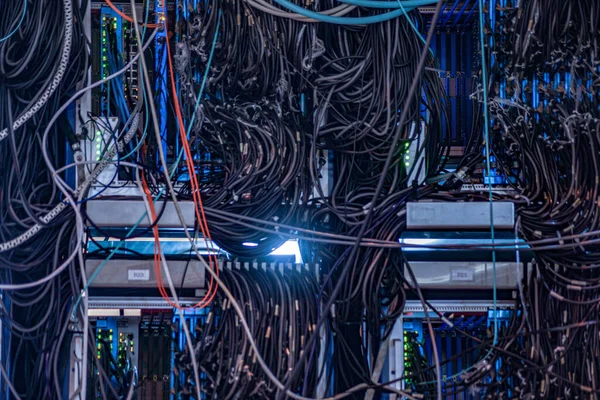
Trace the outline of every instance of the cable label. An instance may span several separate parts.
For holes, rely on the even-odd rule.
[[[460,269],[462,270],[453,270],[451,273],[451,280],[456,281],[473,281],[473,271],[464,269]]]
[[[128,280],[131,281],[149,281],[150,279],[150,270],[146,269],[142,270],[134,269],[130,269],[132,270],[128,270]]]

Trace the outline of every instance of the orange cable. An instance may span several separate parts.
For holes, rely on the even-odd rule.
[[[161,251],[160,238],[158,228],[158,224],[153,225],[154,245],[154,270],[158,288],[161,295],[172,307],[179,309],[185,308],[173,303],[167,293],[162,278],[162,272],[160,266],[160,255]],[[151,221],[157,221],[157,215],[153,199],[146,181],[144,170],[141,176],[144,193],[148,199],[151,217]],[[146,151],[145,143],[142,150],[144,155]]]
[[[109,7],[124,19],[130,22],[134,23],[134,22],[133,18],[128,16],[125,14],[120,10],[109,0],[104,0]],[[161,24],[142,24],[144,23],[140,24],[149,28],[155,28],[161,26]]]
[[[166,42],[171,84],[175,108],[179,124],[181,137],[186,157],[186,165],[189,174],[193,197],[195,205],[195,213],[207,247],[209,262],[214,262],[215,270],[218,277],[219,271],[217,257],[213,253],[214,249],[204,210],[194,166],[191,152],[184,127],[182,115],[177,95],[174,77],[169,41],[167,36]],[[176,305],[167,293],[163,282],[160,258],[161,249],[159,232],[157,224],[153,227],[154,245],[154,269],[156,277],[158,290],[163,298],[173,307],[179,309],[186,308]],[[214,281],[212,274],[208,291],[203,299],[192,307],[197,308],[204,308],[213,300],[217,292],[217,286]],[[143,171],[142,172],[142,184],[144,192],[148,199],[152,221],[156,221],[157,218],[155,206]],[[104,0],[116,13],[129,22],[134,22],[132,18],[126,15],[122,12],[109,0]],[[147,27],[156,27],[161,26],[158,24],[146,24]],[[144,143],[143,152],[145,156],[146,149]]]
[[[177,93],[174,76],[169,40],[166,40],[167,52],[167,57],[169,66],[171,87],[175,109],[177,115],[180,135],[186,157],[186,164],[190,178],[195,206],[195,212],[202,232],[209,257],[209,261],[214,262],[217,277],[219,272],[218,265],[218,261],[215,255],[213,254],[214,250],[212,239],[208,226],[195,169],[192,155],[186,133]],[[211,274],[209,289],[204,299],[198,303],[195,307],[202,308],[209,304],[214,298],[217,292],[217,287]]]

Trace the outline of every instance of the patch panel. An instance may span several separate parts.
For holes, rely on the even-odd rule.
[[[493,336],[494,314],[500,331],[505,332],[514,314],[513,306],[507,302],[498,302],[495,315],[493,304],[489,302],[451,301],[433,301],[433,307],[445,315],[444,321],[431,309],[427,309],[435,339],[432,343],[424,310],[418,301],[408,301],[404,313],[395,325],[391,335],[388,362],[388,380],[406,376],[402,384],[395,384],[396,388],[423,394],[435,393],[436,374],[434,367],[434,347],[437,348],[440,364],[440,370],[443,383],[443,398],[450,400],[475,400],[481,398],[478,390],[463,391],[461,383],[471,367],[486,357],[479,349],[478,341],[470,337],[488,340]],[[395,395],[390,395],[388,399],[400,399]],[[500,368],[499,363],[495,368]]]
[[[187,347],[187,341],[183,325],[183,321],[178,314],[173,318],[173,328],[172,332],[174,349],[172,354],[174,366],[189,364],[190,359]],[[191,336],[194,343],[201,337],[203,328],[214,316],[210,309],[195,309],[186,310],[184,315],[185,323],[189,327]],[[180,398],[189,398],[193,391],[192,386],[192,380],[185,370],[174,367],[171,376],[171,383],[172,391],[176,399]],[[203,380],[207,379],[206,373],[201,372],[199,378]]]
[[[134,400],[169,400],[172,347],[171,343],[172,321],[173,312],[169,309],[149,310],[132,310],[120,316],[124,311],[104,309],[96,311],[90,321],[96,329],[96,358],[105,371],[109,371],[109,375],[103,381],[95,380],[90,381],[90,398],[105,399],[106,393],[115,393],[126,396],[132,382],[134,383]],[[103,313],[111,316],[97,316]],[[104,382],[102,389],[99,382]]]
[[[96,330],[95,341],[97,364],[106,371],[114,367],[118,351],[118,346],[116,338],[117,333],[115,320],[111,318],[101,318],[95,321]],[[117,386],[115,377],[107,376],[104,381],[99,380],[95,385],[91,385],[92,392],[90,398],[96,398],[100,400],[104,397],[106,392]]]
[[[135,32],[132,24],[103,2],[92,4],[91,22],[92,62],[92,81],[99,81],[129,62],[139,51]],[[92,91],[92,105],[91,109],[92,115],[98,116],[103,115],[114,115],[116,107],[123,101],[127,107],[132,108],[137,102],[140,94],[139,81],[138,60],[123,76],[116,79],[110,84],[104,84]],[[129,2],[122,4],[115,2],[117,8],[122,12],[128,15],[133,14]],[[134,8],[138,18],[142,21],[146,16],[146,11],[141,3]],[[151,59],[151,55],[147,54],[145,56],[148,61],[150,80],[154,73],[154,63]],[[153,21],[155,17],[154,11],[149,9],[147,15],[149,20]],[[120,96],[116,100],[115,96]]]
[[[455,0],[447,2],[437,25],[436,34],[433,39],[431,48],[439,61],[439,75],[444,84],[448,101],[446,108],[447,117],[450,124],[448,132],[444,127],[444,134],[449,140],[452,147],[461,148],[465,146],[471,129],[471,119],[473,115],[473,105],[469,96],[472,92],[472,75],[475,70],[472,52],[476,42],[473,37],[475,32],[476,20],[473,16],[474,12],[477,8],[477,0]],[[433,9],[425,7],[419,10],[427,15],[432,13]]]
[[[138,392],[138,400],[166,400],[170,398],[171,363],[172,343],[172,318],[173,314],[172,310],[146,310],[142,312],[140,326],[139,353],[139,363],[140,385]]]
[[[97,347],[98,348],[97,357],[99,360],[103,359],[108,356],[107,351],[112,354],[115,350],[114,342],[113,338],[114,336],[114,331],[112,328],[106,329],[98,328],[96,333]]]

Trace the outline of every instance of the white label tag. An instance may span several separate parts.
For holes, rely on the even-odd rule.
[[[473,271],[469,270],[453,270],[451,273],[451,280],[456,281],[473,281]]]
[[[128,270],[128,280],[133,281],[131,280],[144,281],[149,281],[150,279],[150,270],[138,270],[130,269],[132,270]]]

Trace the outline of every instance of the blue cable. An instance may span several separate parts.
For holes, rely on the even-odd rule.
[[[93,195],[89,197],[75,203],[76,204],[82,204],[95,198],[99,196],[104,192],[110,187],[110,183],[103,187],[100,191]],[[115,173],[111,179],[111,183],[117,178],[121,160],[119,156],[118,151],[116,154],[117,160]],[[111,128],[109,122],[107,126],[111,133],[111,139],[113,139],[115,147],[119,146],[118,145],[117,138],[114,130]],[[108,142],[105,149],[105,152],[108,146]]]
[[[21,26],[24,20],[26,13],[28,0],[24,0],[23,10],[21,16],[20,20],[16,27],[6,36],[0,39],[0,43],[8,39],[16,33]]]
[[[211,49],[204,74],[200,89],[197,97],[195,106],[194,111],[190,120],[187,131],[188,140],[195,120],[196,112],[200,104],[206,83],[212,60],[216,46],[221,19],[221,10],[219,12],[216,29],[214,35]]]
[[[436,3],[438,0],[422,0],[388,1],[366,0],[338,0],[338,2],[353,5],[369,8],[382,8],[387,9],[404,8],[409,11],[417,7],[423,6]]]
[[[287,0],[274,0],[280,5],[296,13],[323,22],[344,25],[364,25],[384,22],[398,17],[404,15],[406,11],[410,11],[416,7],[410,7],[406,10],[400,9],[377,15],[362,17],[340,17],[325,15],[317,12],[311,11],[292,3]]]
[[[414,31],[423,43],[426,44],[427,42],[412,20],[412,19],[408,17],[408,14],[406,18]],[[401,0],[396,0],[396,3],[399,7],[401,9],[407,14],[409,10],[406,10]],[[354,1],[365,1],[363,0],[337,0],[341,2]],[[434,56],[435,56],[433,51],[430,47],[429,49],[430,53]],[[410,1],[404,1],[404,3],[408,3]],[[428,0],[421,0],[424,1],[430,1]]]
[[[482,71],[483,95],[484,130],[486,165],[488,180],[488,186],[490,210],[490,226],[492,247],[495,245],[495,233],[493,217],[493,197],[491,177],[490,149],[489,142],[490,137],[489,132],[488,97],[488,84],[487,69],[485,55],[484,17],[483,8],[484,4],[484,0],[479,0],[479,24],[481,52]],[[494,246],[492,252],[493,291],[494,332],[494,338],[493,342],[494,346],[498,343],[497,305],[497,284],[496,261],[496,252]]]
[[[489,178],[491,168],[490,162],[489,139],[489,120],[488,107],[487,68],[485,58],[485,47],[484,24],[483,6],[484,0],[478,0],[479,4],[479,23],[482,66],[482,73],[484,105],[484,129],[486,160],[486,167]],[[493,284],[493,318],[494,322],[493,341],[493,345],[496,346],[498,342],[498,327],[497,304],[497,285],[496,262],[496,251],[494,246],[492,252]],[[493,201],[492,184],[490,179],[488,179],[488,183],[490,207],[490,215],[491,237],[492,247],[495,243],[495,231],[493,219]],[[445,381],[459,376],[466,372],[472,370],[475,366],[470,366],[459,373],[446,377]],[[492,353],[493,349],[491,347],[482,359],[483,360],[487,359]],[[418,383],[421,385],[435,383],[435,381]]]
[[[98,267],[89,278],[84,288],[80,293],[73,307],[72,316],[76,321],[76,310],[85,292],[93,281],[108,262],[117,252],[123,245],[125,241],[121,240],[115,247],[103,262]],[[217,29],[214,36],[211,50],[207,65],[207,67],[201,88],[198,98],[199,100],[201,98],[207,76],[216,46],[218,32],[218,28],[220,24],[221,15],[219,12],[219,17],[217,25]],[[141,217],[127,233],[125,237],[130,237],[147,215],[147,211],[145,211]],[[183,155],[183,149],[181,149],[175,164],[178,165]],[[158,200],[164,191],[163,187],[153,201],[155,202]],[[173,169],[170,174],[171,179],[175,173],[176,169]],[[198,107],[198,101],[197,99],[196,108]],[[144,87],[142,81],[142,89]],[[145,97],[145,92],[142,93]],[[195,111],[192,115],[195,116]]]
[[[132,155],[138,151],[146,137],[150,118],[146,118],[144,128],[142,135],[137,144],[127,155],[123,156],[124,160]],[[146,93],[144,85],[142,83],[141,87],[142,95],[144,103],[144,107],[148,110],[147,102]],[[147,4],[146,8],[144,21],[148,22],[149,16],[149,7]],[[142,38],[146,36],[147,24],[144,24],[141,36]],[[141,76],[141,73],[138,74]],[[138,69],[142,67],[138,67]]]

